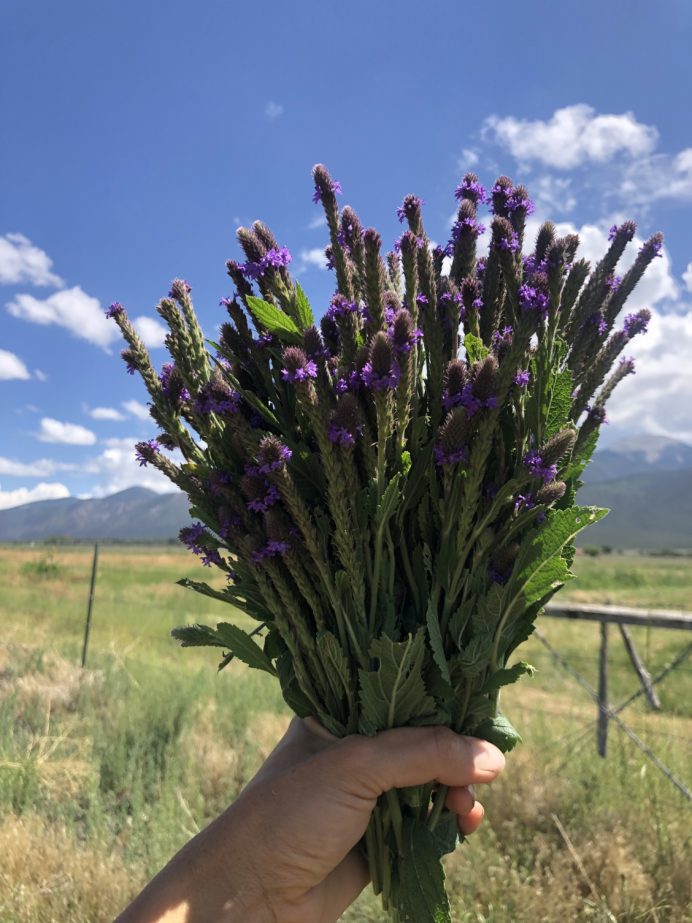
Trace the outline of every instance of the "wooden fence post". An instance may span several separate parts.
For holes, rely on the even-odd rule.
[[[98,559],[98,543],[95,543],[94,548],[90,586],[84,638],[81,662],[82,669],[86,666],[89,639],[90,635],[93,602]]]
[[[600,628],[601,640],[599,664],[598,703],[599,708],[597,720],[597,744],[599,756],[605,758],[607,754],[608,711],[607,671],[608,649],[608,622],[602,621]]]
[[[639,656],[630,633],[625,624],[620,624],[619,626],[629,657],[636,672],[651,708],[658,711],[662,706],[653,685],[650,674],[649,674]]]

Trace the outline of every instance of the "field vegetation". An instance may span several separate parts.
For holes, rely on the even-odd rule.
[[[217,675],[214,652],[180,649],[169,637],[170,628],[186,622],[230,619],[229,608],[175,586],[181,576],[200,577],[198,565],[177,547],[101,547],[88,668],[79,668],[91,561],[89,547],[3,547],[0,556],[0,923],[107,923],[184,842],[232,800],[276,742],[290,718],[272,678],[235,664]],[[510,756],[504,777],[482,796],[487,811],[483,828],[447,862],[456,919],[465,923],[549,923],[573,920],[683,923],[692,917],[690,804],[616,727],[611,728],[607,760],[595,756],[594,703],[535,638],[520,653],[538,668],[536,676],[507,691],[502,705],[527,742]],[[563,591],[563,599],[692,610],[692,558],[580,554],[574,565],[579,578]],[[641,698],[623,714],[623,718],[688,787],[692,749],[692,665],[689,660],[660,685],[662,712],[650,713]],[[540,631],[592,685],[597,684],[598,625],[545,619]],[[683,632],[641,629],[631,633],[651,673],[657,673],[690,641]],[[615,704],[634,690],[637,682],[616,631],[611,628],[610,699]],[[382,920],[375,901],[367,891],[343,919],[352,923]]]

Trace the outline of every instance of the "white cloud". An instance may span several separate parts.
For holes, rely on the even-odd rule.
[[[151,419],[148,407],[137,400],[132,399],[127,401],[122,402],[122,407],[130,414],[138,419],[146,421]]]
[[[30,463],[21,462],[4,457],[0,457],[0,475],[19,477],[49,477],[57,471],[62,471],[75,470],[78,466],[74,464],[54,461],[53,459],[42,458]]]
[[[657,143],[658,133],[655,127],[639,123],[631,112],[620,114],[597,114],[594,108],[585,104],[577,104],[556,110],[548,121],[519,119],[511,116],[503,118],[493,115],[485,120],[481,133],[483,138],[491,137],[511,152],[516,159],[523,162],[538,161],[558,169],[572,169],[588,162],[605,163],[621,152],[637,158],[650,154]]]
[[[114,322],[107,319],[101,307],[99,300],[87,294],[78,286],[55,293],[43,300],[28,294],[18,294],[7,306],[9,313],[15,317],[42,325],[56,325],[66,329],[76,336],[105,348],[122,336]]]
[[[96,407],[87,411],[89,416],[96,420],[121,421],[125,419],[125,417],[121,412],[114,408],[106,407]]]
[[[634,357],[636,362],[636,374],[628,377],[618,386],[607,406],[608,418],[613,428],[636,430],[692,442],[692,422],[689,409],[692,404],[692,377],[689,373],[689,358],[692,353],[692,306],[688,306],[684,314],[654,312],[647,333],[634,338],[626,349],[626,355]]]
[[[531,194],[538,208],[554,215],[573,211],[577,203],[576,198],[571,191],[571,179],[553,176],[549,174],[544,174],[531,180]]]
[[[74,445],[93,445],[96,441],[96,437],[93,432],[77,424],[67,423],[45,417],[40,422],[39,440],[44,442]]]
[[[461,156],[458,161],[458,167],[460,171],[465,172],[479,163],[479,155],[474,149],[466,148],[461,151]]]
[[[325,227],[327,223],[326,218],[323,213],[312,219],[307,226],[309,230],[319,229],[317,228]]]
[[[692,292],[692,262],[689,262],[682,276],[683,281],[685,286],[688,291]]]
[[[275,120],[283,114],[284,110],[284,106],[273,101],[267,103],[265,110],[265,114],[269,120]]]
[[[13,353],[6,350],[0,349],[0,380],[20,379],[25,380],[30,378],[31,376],[24,362],[17,356]]]
[[[692,148],[688,148],[674,155],[661,153],[639,159],[626,167],[619,189],[620,195],[630,203],[644,205],[660,199],[692,200]]]
[[[47,382],[48,378],[47,374],[40,369],[35,369],[34,374],[35,378],[41,382]]]
[[[84,467],[87,472],[100,475],[100,483],[91,491],[91,496],[98,497],[107,496],[132,486],[146,487],[160,493],[170,493],[179,490],[164,475],[151,466],[140,466],[135,457],[135,444],[138,440],[134,437],[104,440],[105,449],[99,456],[90,460]],[[169,453],[174,461],[179,463],[182,459],[179,452]]]
[[[52,262],[45,252],[31,243],[30,239],[19,233],[9,233],[0,239],[0,284],[11,284],[30,283],[37,286],[46,286],[63,287],[64,281],[51,271]]]
[[[20,488],[9,491],[4,491],[0,490],[0,509],[7,509],[40,500],[67,498],[70,494],[68,488],[64,485],[60,483],[44,483],[42,482],[32,488]]]
[[[163,347],[165,342],[165,337],[167,333],[167,328],[154,318],[143,316],[134,319],[132,323],[134,327],[146,346],[150,349]]]
[[[301,269],[305,269],[310,266],[314,266],[321,269],[327,269],[327,261],[323,248],[313,248],[308,250],[301,250],[300,255],[300,259],[302,264]]]

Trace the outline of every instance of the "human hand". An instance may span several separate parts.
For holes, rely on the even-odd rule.
[[[460,832],[470,835],[482,821],[483,809],[468,786],[493,780],[504,766],[504,757],[497,748],[486,742],[454,734],[447,728],[398,728],[371,737],[351,736],[338,741],[315,721],[294,718],[286,734],[246,788],[221,816],[190,842],[148,886],[116,923],[311,923],[333,923],[354,900],[369,881],[367,862],[356,847],[363,835],[378,797],[389,789],[424,784],[432,778],[449,787],[445,805],[458,815]]]

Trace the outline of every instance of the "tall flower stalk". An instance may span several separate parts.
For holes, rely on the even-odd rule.
[[[340,186],[321,164],[314,169],[314,201],[324,208],[329,234],[327,257],[338,287],[318,325],[302,287],[289,276],[290,253],[260,221],[237,232],[245,260],[226,263],[235,290],[220,303],[228,313],[217,342],[205,341],[194,311],[189,283],[176,279],[156,310],[170,327],[166,342],[172,359],[158,374],[120,303],[107,310],[123,332],[128,371],[141,373],[159,435],[136,446],[140,463],[154,465],[189,496],[194,523],[180,538],[208,566],[222,570],[228,580],[222,590],[188,579],[182,585],[241,609],[258,623],[251,634],[230,623],[185,626],[172,633],[185,645],[210,645],[223,649],[222,667],[235,657],[278,678],[286,702],[298,716],[316,716],[334,735],[367,734],[398,726],[443,724],[510,750],[521,738],[498,709],[499,690],[533,668],[511,658],[551,596],[570,578],[575,535],[608,511],[575,505],[575,495],[605,419],[604,405],[617,384],[634,369],[632,360],[620,358],[628,342],[647,328],[648,311],[631,314],[615,329],[626,299],[662,246],[660,233],[646,242],[622,280],[613,273],[636,229],[632,221],[611,229],[609,249],[594,267],[577,257],[578,237],[559,238],[551,221],[541,225],[533,251],[525,256],[524,220],[534,210],[526,189],[501,176],[487,192],[474,174],[466,174],[456,190],[459,211],[447,246],[433,249],[424,230],[421,199],[407,195],[397,214],[407,228],[385,256],[378,232],[362,226],[353,208],[339,209]],[[455,817],[444,808],[446,790],[432,781],[423,787],[389,792],[379,800],[362,844],[376,890],[393,921],[449,921],[441,859],[459,840]],[[492,213],[488,254],[478,258],[478,208],[489,202]],[[165,454],[179,449],[181,463]]]

